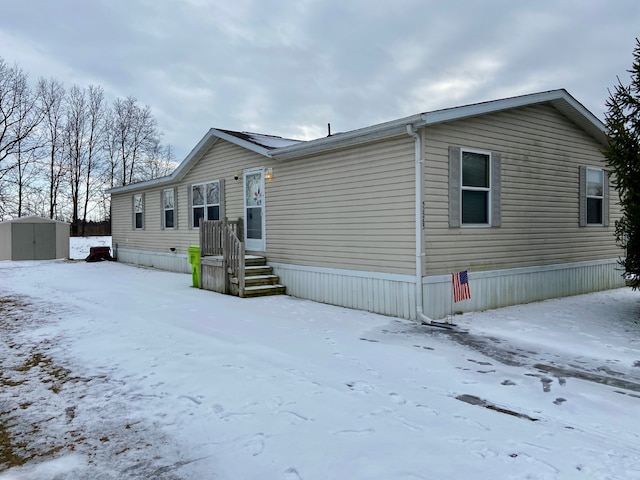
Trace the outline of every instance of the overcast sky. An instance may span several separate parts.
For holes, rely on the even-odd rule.
[[[22,0],[3,2],[0,14],[0,55],[10,64],[16,63],[35,81],[40,77],[55,78],[70,86],[102,85],[109,98],[132,96],[153,109],[165,142],[174,146],[179,161],[191,150],[210,127],[257,132],[302,139],[326,136],[328,122],[334,132],[350,130],[425,111],[564,87],[599,118],[603,119],[608,90],[619,76],[627,80],[636,36],[640,38],[640,2],[634,0],[280,0]]]

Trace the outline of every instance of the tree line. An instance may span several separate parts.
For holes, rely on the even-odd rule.
[[[109,197],[104,193],[106,189],[167,175],[174,167],[175,158],[171,146],[162,144],[156,121],[149,106],[142,106],[134,97],[118,98],[109,104],[102,87],[96,85],[67,87],[59,80],[40,78],[34,85],[30,84],[28,76],[18,65],[10,66],[0,56],[0,221],[24,216],[35,215],[72,222],[72,235],[84,235],[87,221],[110,219]]]

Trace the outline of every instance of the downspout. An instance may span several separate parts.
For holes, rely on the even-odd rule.
[[[407,133],[415,139],[415,243],[416,247],[415,256],[415,266],[416,272],[415,277],[416,315],[418,321],[431,323],[433,321],[424,314],[423,305],[423,292],[422,283],[423,271],[422,267],[423,247],[422,220],[423,188],[422,167],[423,163],[422,154],[422,143],[420,135],[412,124],[407,124],[406,129]]]

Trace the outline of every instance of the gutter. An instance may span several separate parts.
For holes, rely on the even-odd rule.
[[[416,247],[415,256],[416,262],[415,266],[416,270],[415,277],[416,311],[417,320],[423,322],[432,323],[432,320],[424,314],[423,305],[424,304],[422,283],[423,271],[422,267],[423,249],[422,219],[423,188],[422,167],[423,163],[422,154],[422,144],[421,137],[413,124],[406,124],[406,133],[415,139],[415,243]]]

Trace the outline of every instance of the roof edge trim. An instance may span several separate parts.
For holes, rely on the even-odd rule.
[[[214,128],[211,128],[185,158],[170,175],[146,181],[134,183],[119,187],[114,187],[105,191],[109,194],[114,194],[167,184],[181,180],[188,172],[191,168],[219,138],[266,157],[271,157],[270,153],[267,149]]]
[[[406,134],[406,124],[414,124],[421,121],[423,117],[421,113],[411,116],[379,124],[329,136],[285,147],[278,148],[270,151],[270,156],[277,160],[285,160],[301,155],[305,155],[356,145],[365,141],[372,141],[400,134]]]

